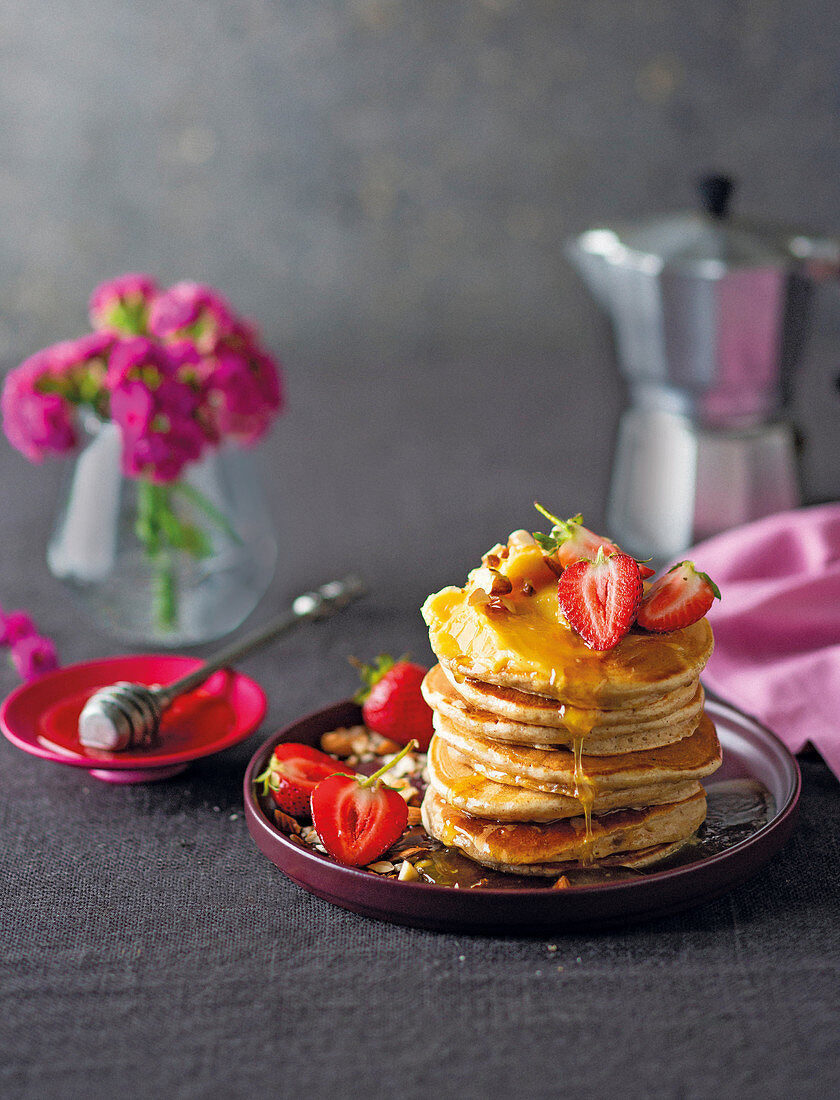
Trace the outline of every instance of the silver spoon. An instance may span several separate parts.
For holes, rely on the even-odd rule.
[[[231,667],[242,658],[286,633],[302,622],[327,618],[364,594],[366,588],[359,578],[351,575],[343,579],[329,582],[315,590],[298,596],[292,603],[291,611],[220,651],[195,670],[168,685],[151,687],[141,684],[122,681],[98,690],[89,698],[81,712],[78,725],[79,742],[86,747],[100,750],[119,751],[129,748],[148,748],[157,740],[162,714],[176,698],[197,688],[219,669]]]

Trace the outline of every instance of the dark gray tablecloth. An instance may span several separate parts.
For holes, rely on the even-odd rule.
[[[430,1097],[831,1097],[839,1090],[840,915],[838,782],[816,758],[805,761],[801,822],[793,840],[759,875],[729,895],[673,918],[604,933],[502,938],[432,933],[368,921],[312,897],[286,879],[253,845],[242,813],[241,780],[250,755],[275,728],[350,693],[356,677],[345,658],[388,651],[430,659],[418,607],[429,591],[460,580],[485,549],[534,517],[531,501],[600,525],[622,396],[606,323],[563,256],[565,239],[589,226],[691,206],[695,176],[720,166],[740,179],[739,213],[837,229],[837,4],[507,3],[398,4],[388,0],[121,4],[90,0],[82,4],[3,4],[0,22],[0,257],[0,370],[84,328],[85,300],[94,283],[128,269],[211,281],[258,321],[286,366],[290,410],[260,454],[282,548],[276,581],[253,620],[264,621],[298,591],[355,567],[372,582],[369,602],[246,663],[269,695],[269,716],[252,738],[166,782],[121,788],[28,756],[0,738],[0,1097]],[[126,651],[86,621],[46,571],[43,553],[59,495],[59,467],[31,468],[0,439],[0,604],[31,609],[66,663]],[[805,499],[836,498],[838,296],[830,284],[816,295],[813,334],[793,383],[791,415],[802,433]],[[0,660],[0,697],[17,683]]]
[[[373,599],[246,662],[270,695],[270,716],[254,737],[168,781],[139,786],[112,786],[0,744],[0,890],[4,996],[0,1022],[0,1091],[5,1096],[354,1096],[621,1095],[630,1097],[829,1096],[840,1081],[837,1021],[840,874],[837,782],[818,759],[805,759],[802,813],[797,834],[768,867],[731,894],[674,917],[614,931],[506,938],[434,933],[370,921],[314,898],[290,881],[255,849],[244,820],[240,782],[251,754],[274,727],[349,693],[355,676],[345,657],[406,648],[428,657],[416,610]],[[59,632],[71,652],[95,635],[85,626],[74,642],[68,625]],[[14,686],[11,672],[2,673],[4,690]]]

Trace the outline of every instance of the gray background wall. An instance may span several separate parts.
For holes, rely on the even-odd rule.
[[[164,282],[187,277],[210,281],[259,322],[286,367],[290,409],[259,454],[286,549],[276,588],[282,594],[359,563],[389,598],[419,602],[430,587],[458,579],[480,551],[512,527],[529,522],[533,497],[600,522],[621,395],[608,328],[562,255],[563,240],[594,222],[692,205],[695,176],[722,167],[741,180],[736,206],[744,212],[840,232],[840,6],[833,2],[622,0],[281,0],[0,1],[0,364],[9,367],[42,345],[84,330],[87,294],[96,282],[126,270],[150,270]],[[832,381],[840,369],[840,287],[819,291],[814,332],[796,386],[793,411],[807,438],[802,474],[807,500],[837,497],[840,404]],[[59,491],[60,467],[34,471],[2,442],[0,473],[15,480],[14,500],[2,519],[4,552],[20,554],[23,588],[46,581],[37,565]]]

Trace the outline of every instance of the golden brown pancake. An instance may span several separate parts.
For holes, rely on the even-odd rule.
[[[430,746],[428,760],[429,779],[432,787],[444,801],[472,816],[507,822],[543,822],[584,815],[585,804],[576,797],[560,793],[550,793],[513,784],[504,784],[487,778],[472,767],[470,760],[440,738],[434,737]],[[591,810],[596,815],[619,809],[637,808],[682,800],[700,791],[699,782],[688,780],[683,782],[653,783],[633,788],[600,790],[593,793]]]
[[[687,737],[696,729],[703,706],[703,690],[697,683],[668,694],[656,708],[641,708],[622,711],[580,711],[567,715],[572,710],[556,702],[466,680],[455,687],[439,664],[428,672],[422,686],[424,698],[434,710],[467,732],[493,740],[522,744],[571,746],[581,736],[587,754],[605,755],[658,747]]]
[[[584,819],[580,817],[546,823],[501,823],[470,816],[442,800],[435,790],[430,788],[423,799],[422,820],[427,832],[447,846],[457,848],[469,857],[488,867],[524,874],[555,875],[562,873],[562,864],[577,861],[597,860],[623,853],[684,841],[694,833],[705,817],[706,803],[704,790],[678,802],[638,809],[618,810],[592,819],[592,836],[586,839]]]
[[[713,724],[704,713],[699,676],[714,646],[707,620],[667,633],[650,633],[635,626],[609,651],[592,650],[566,622],[557,601],[557,575],[529,534],[519,532],[484,556],[482,567],[471,572],[464,588],[447,587],[427,599],[422,609],[438,664],[425,678],[422,692],[433,710],[435,733],[429,752],[429,786],[422,805],[423,824],[431,835],[487,867],[524,874],[556,875],[575,861],[643,866],[662,857],[688,841],[706,816],[705,792],[698,781],[720,766],[720,747]]]
[[[595,651],[562,619],[556,595],[556,581],[547,570],[537,547],[517,551],[509,568],[531,576],[536,583],[525,582],[497,604],[487,604],[485,591],[476,587],[482,571],[473,571],[465,588],[448,587],[429,597],[421,609],[429,628],[432,650],[456,680],[461,677],[550,698],[576,707],[605,709],[645,704],[696,680],[713,650],[712,630],[706,619],[666,634],[651,634],[635,627],[608,651]]]
[[[653,749],[610,756],[582,756],[577,769],[574,752],[561,748],[538,748],[534,746],[519,746],[495,742],[466,733],[437,713],[434,717],[436,735],[467,757],[476,771],[493,781],[574,796],[577,784],[576,774],[582,772],[592,793],[700,779],[714,772],[722,762],[720,746],[712,720],[704,714],[697,729],[691,736],[673,744]]]

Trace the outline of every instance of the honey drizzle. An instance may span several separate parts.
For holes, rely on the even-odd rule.
[[[594,848],[592,824],[592,809],[595,798],[595,787],[586,774],[583,762],[584,739],[590,734],[598,719],[598,711],[566,705],[563,709],[563,719],[565,727],[572,735],[572,746],[574,765],[574,797],[582,804],[584,820],[584,837],[580,863],[586,865],[594,863]]]
[[[574,767],[574,796],[583,805],[584,819],[584,839],[580,862],[585,865],[594,863],[594,851],[592,825],[592,808],[594,800],[594,792],[593,785],[587,777],[583,765],[583,737],[575,737],[573,741]]]
[[[598,712],[589,708],[599,703],[608,684],[611,665],[632,667],[637,682],[655,684],[686,672],[694,659],[690,647],[661,638],[626,636],[611,654],[590,651],[560,615],[556,598],[556,577],[535,544],[494,548],[492,567],[513,583],[512,599],[502,607],[493,609],[485,600],[480,609],[472,603],[478,572],[472,572],[464,589],[449,587],[429,597],[422,608],[435,654],[447,663],[456,684],[471,674],[477,677],[509,670],[547,695],[564,700],[563,722],[571,735],[574,764],[574,796],[583,808],[584,834],[580,862],[586,866],[595,863],[592,818],[595,789],[583,766],[583,743],[597,722]],[[468,794],[468,781],[461,780],[459,793]],[[702,650],[702,638],[693,642],[698,653]],[[564,702],[571,694],[573,705]],[[499,781],[511,781],[503,775]]]

